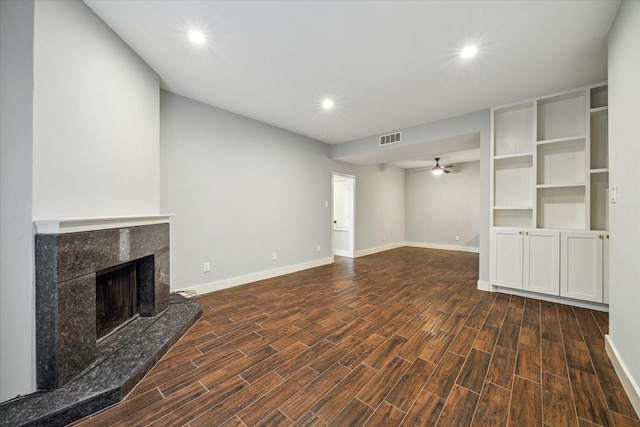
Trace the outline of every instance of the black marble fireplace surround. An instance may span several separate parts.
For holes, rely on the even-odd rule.
[[[96,272],[135,260],[148,265],[141,270],[139,281],[139,312],[142,317],[155,316],[169,306],[169,224],[155,224],[155,225],[60,234],[37,234],[35,240],[36,268],[36,328],[37,350],[37,384],[39,389],[56,389],[68,382],[91,364],[97,356],[96,329]]]
[[[178,295],[170,295],[169,278],[169,223],[56,234],[36,234],[35,241],[36,275],[36,363],[38,392],[0,404],[0,426],[63,426],[120,401],[187,330],[201,316],[202,310],[198,304]],[[139,317],[97,342],[96,337],[96,272],[132,261],[143,263],[138,279]]]

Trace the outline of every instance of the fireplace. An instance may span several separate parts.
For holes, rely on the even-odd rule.
[[[176,294],[169,295],[169,219],[171,215],[147,215],[131,217],[53,219],[35,220],[36,326],[37,351],[36,360],[38,392],[0,404],[0,425],[24,426],[43,425],[54,427],[67,425],[90,414],[112,405],[123,399],[202,314],[202,308],[195,302]]]
[[[159,224],[56,234],[36,234],[35,244],[36,254],[36,298],[37,382],[39,389],[57,389],[71,380],[92,364],[98,356],[98,340],[137,314],[142,317],[156,316],[169,306],[169,223]],[[124,294],[132,292],[134,301],[125,302],[126,308],[117,306]],[[116,307],[107,310],[103,309],[104,302],[116,302]],[[131,290],[125,282],[134,281],[135,290]]]

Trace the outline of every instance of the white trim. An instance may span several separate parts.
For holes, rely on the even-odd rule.
[[[489,284],[493,291],[507,294],[514,295],[552,302],[560,304],[569,305],[598,311],[609,312],[609,307],[607,304],[585,301],[569,298],[552,295],[544,294],[517,289],[503,287],[491,284]]]
[[[334,249],[334,255],[345,257],[353,258],[353,257],[350,251],[337,249]]]
[[[464,252],[479,253],[479,248],[475,247],[461,246],[455,245],[439,244],[433,243],[411,242],[406,242],[405,246],[421,248],[437,249],[444,250],[460,251]]]
[[[633,378],[630,374],[625,364],[621,358],[609,334],[605,335],[605,349],[617,374],[628,397],[637,414],[640,416],[640,388]]]
[[[332,171],[331,192],[331,224],[332,228],[331,237],[331,247],[334,254],[351,258],[356,258],[355,247],[355,239],[356,193],[356,176],[345,174],[338,172]],[[350,187],[351,191],[350,198],[350,220],[349,227],[335,227],[334,219],[335,209],[334,203],[335,199],[335,189],[336,177],[344,178],[350,182]],[[349,247],[347,251],[341,250],[335,250],[334,241],[334,231],[345,231],[349,232]]]
[[[36,234],[57,234],[117,228],[168,223],[173,214],[154,214],[152,215],[118,216],[106,217],[68,218],[34,219],[33,222]]]
[[[171,293],[194,290],[199,295],[258,281],[267,279],[325,265],[334,263],[334,256],[298,264],[250,274],[242,276],[239,276],[194,286],[178,289],[172,289]]]
[[[478,280],[477,283],[477,289],[480,290],[490,292],[495,292],[495,287],[491,285],[488,281],[484,281]]]
[[[361,257],[389,250],[406,246],[407,245],[403,242],[402,242],[381,246],[355,251],[355,258]]]

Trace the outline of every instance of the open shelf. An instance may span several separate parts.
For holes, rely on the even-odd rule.
[[[497,156],[494,156],[493,160],[497,161],[511,159],[523,158],[527,158],[527,156],[530,160],[533,156],[533,152],[523,152],[525,153],[509,154]]]
[[[494,156],[500,156],[505,155],[531,152],[534,138],[533,113],[533,102],[526,103],[494,110]]]
[[[533,168],[533,157],[513,157],[498,159],[494,160],[494,195],[493,206],[532,206],[534,200],[533,185],[534,181]]]
[[[562,188],[579,187],[583,187],[586,185],[583,183],[567,183],[565,184],[541,184],[536,186],[536,188],[540,189],[551,188]]]
[[[591,112],[590,127],[590,163],[591,169],[597,169],[608,168],[608,111]]]
[[[537,140],[542,141],[584,134],[585,130],[585,91],[581,90],[559,96],[547,98],[538,101],[537,106]]]
[[[582,134],[580,135],[576,135],[565,137],[551,139],[545,140],[537,141],[536,145],[548,145],[559,144],[570,143],[575,141],[584,140],[586,135]]]
[[[537,168],[537,185],[551,185],[584,184],[585,180],[585,146],[584,139],[572,139],[565,140],[561,143],[538,145]]]
[[[606,85],[597,87],[591,88],[590,93],[590,107],[592,111],[596,109],[600,109],[600,108],[608,106],[608,86]]]
[[[608,230],[609,221],[608,202],[609,195],[608,184],[608,173],[598,173],[590,175],[590,228],[593,230]]]
[[[585,190],[583,186],[577,187],[540,188],[537,192],[537,227],[541,228],[560,229],[585,229]]]
[[[508,227],[531,228],[533,224],[533,208],[526,209],[514,208],[512,209],[501,209],[493,211],[493,227]]]

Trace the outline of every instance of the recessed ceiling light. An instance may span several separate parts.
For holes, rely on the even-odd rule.
[[[460,56],[465,59],[470,58],[476,55],[477,51],[477,47],[473,45],[470,45],[466,47],[461,51]]]
[[[334,104],[334,102],[330,99],[326,99],[322,101],[322,107],[327,110],[333,108]]]
[[[191,30],[188,35],[190,41],[196,44],[200,45],[206,43],[207,39],[206,37],[201,31],[197,30]]]

